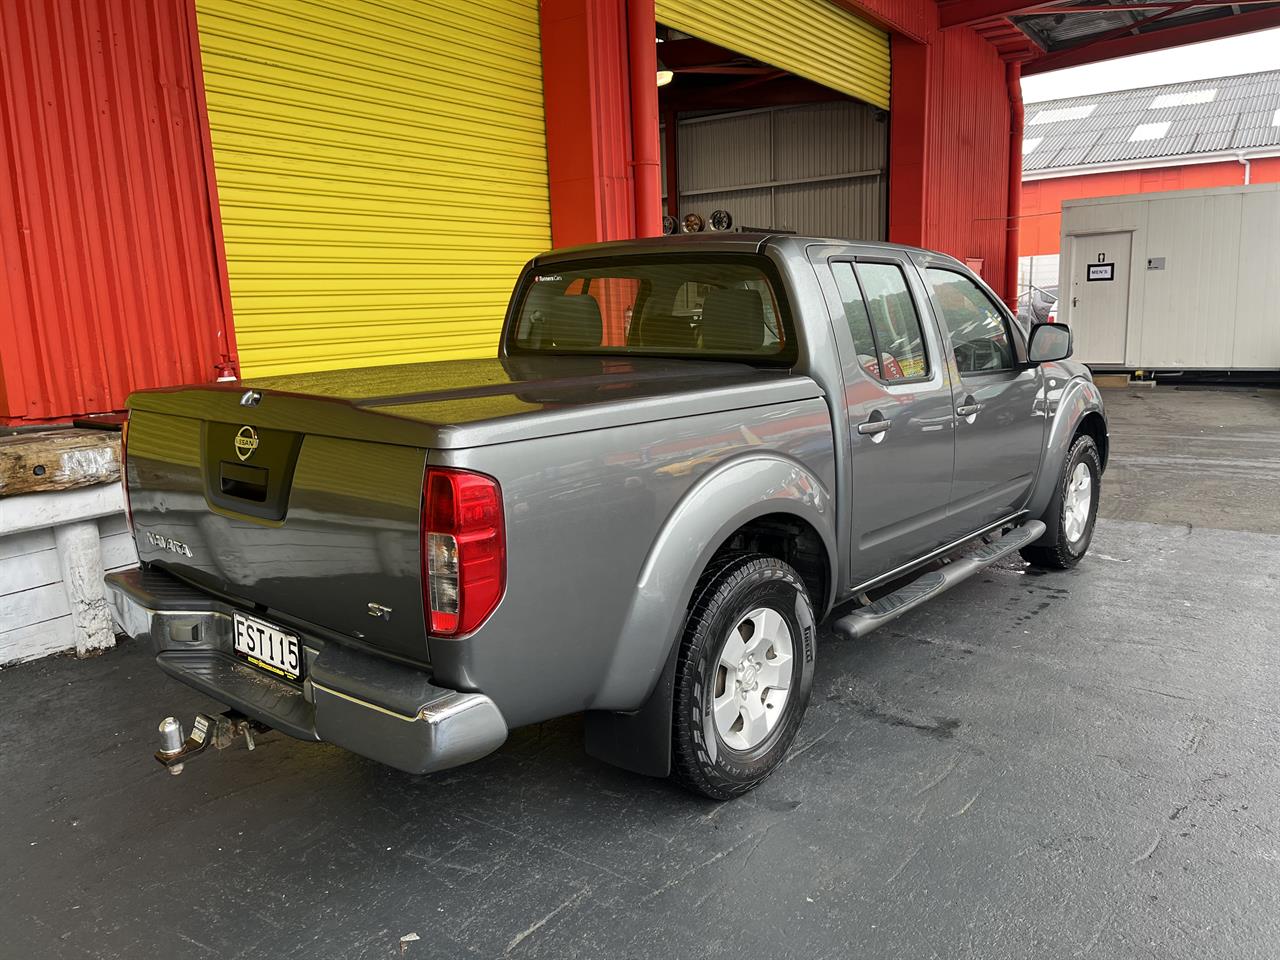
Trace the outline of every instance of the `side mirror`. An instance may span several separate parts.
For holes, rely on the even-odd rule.
[[[1072,355],[1072,338],[1070,328],[1062,323],[1036,323],[1031,330],[1028,349],[1028,359],[1031,364],[1037,364],[1065,359]]]

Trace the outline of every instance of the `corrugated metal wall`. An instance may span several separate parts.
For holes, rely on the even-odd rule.
[[[655,0],[656,17],[660,23],[743,54],[886,109],[889,105],[890,71],[888,34],[826,0]]]
[[[680,182],[680,214],[697,213],[705,217],[718,208],[729,211],[738,226],[793,230],[806,235],[875,240],[884,239],[886,226],[887,119],[874,108],[853,102],[834,102],[683,119],[679,124],[677,175]]]
[[[4,280],[0,293],[0,420],[51,419],[121,408],[128,392],[135,388],[214,379],[228,349],[195,89],[188,11],[182,0],[102,0],[85,4],[42,0],[0,0],[0,248]]]
[[[918,41],[926,39],[938,29],[938,8],[935,0],[831,0],[836,4],[866,17],[872,22],[889,26],[893,32],[900,33]]]
[[[929,127],[925,163],[925,245],[964,259],[983,259],[983,278],[998,287],[1004,275],[1009,157],[1009,108],[1005,84],[1005,65],[994,48],[968,29],[943,30],[934,35],[929,82]]]
[[[344,0],[268,3],[251,0],[197,0],[206,89],[241,366],[250,375],[494,354],[504,308],[520,265],[550,244],[547,168],[536,0],[493,0],[487,3]]]

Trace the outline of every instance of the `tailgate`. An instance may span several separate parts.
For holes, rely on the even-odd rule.
[[[291,396],[243,410],[206,390],[138,394],[132,398],[125,464],[139,557],[264,613],[346,636],[423,663],[427,657],[420,574],[419,520],[426,449],[404,443],[404,423],[319,400]],[[391,611],[371,616],[371,603]]]

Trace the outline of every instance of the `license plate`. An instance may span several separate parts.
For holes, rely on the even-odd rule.
[[[298,638],[260,620],[235,613],[233,617],[234,623],[234,649],[251,664],[276,675],[293,680],[299,679],[302,672],[301,648]]]

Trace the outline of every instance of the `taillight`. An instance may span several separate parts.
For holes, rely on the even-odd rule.
[[[505,588],[505,539],[501,492],[498,482],[487,476],[457,469],[429,468],[426,472],[421,526],[424,603],[428,611],[430,632],[438,636],[455,636],[472,632],[495,610]]]
[[[121,426],[121,453],[120,472],[126,518],[128,529],[133,535],[134,529],[127,472],[127,453],[129,422],[127,415]]]

